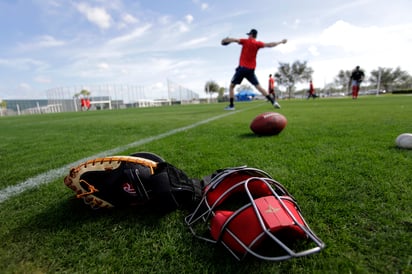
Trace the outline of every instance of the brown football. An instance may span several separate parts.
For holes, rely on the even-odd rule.
[[[250,128],[255,134],[260,135],[276,135],[280,133],[286,126],[287,125],[287,121],[286,117],[281,114],[274,112],[268,112],[260,114],[254,118],[250,125]]]

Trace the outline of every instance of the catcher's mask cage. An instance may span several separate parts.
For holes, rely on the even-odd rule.
[[[212,243],[222,243],[238,261],[243,259],[248,253],[263,260],[277,261],[309,255],[320,251],[325,247],[324,243],[314,234],[305,221],[295,200],[281,184],[274,180],[265,172],[257,169],[244,167],[226,169],[212,177],[210,182],[205,189],[203,198],[193,213],[186,217],[185,221],[191,231],[196,237]]]

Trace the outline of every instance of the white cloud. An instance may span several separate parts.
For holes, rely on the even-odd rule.
[[[83,3],[78,3],[76,7],[80,13],[84,14],[88,20],[102,29],[106,29],[110,27],[111,25],[112,19],[110,15],[111,14],[108,14],[104,8],[94,7],[92,7],[87,4]]]
[[[150,23],[145,25],[141,27],[137,28],[136,28],[128,34],[111,39],[108,43],[109,44],[116,44],[128,42],[133,40],[144,35],[151,27]]]
[[[191,14],[189,14],[185,16],[185,19],[186,23],[191,24],[193,22],[194,18]]]
[[[187,24],[186,24],[182,22],[178,22],[177,25],[178,28],[180,33],[188,32],[190,30]]]
[[[201,37],[199,38],[193,39],[186,42],[184,44],[185,47],[190,47],[198,45],[203,43],[209,40],[208,39],[207,37]]]
[[[325,47],[331,47],[335,48],[335,57],[343,56],[348,53],[348,58],[351,56],[358,58],[360,63],[362,61],[372,67],[373,66],[391,66],[395,67],[404,65],[410,69],[411,66],[405,57],[412,46],[412,24],[385,26],[386,27],[370,26],[363,27],[353,25],[344,21],[340,20],[324,30],[321,34],[319,40],[319,45]],[[341,53],[338,52],[341,48]]]
[[[35,59],[27,58],[16,58],[14,59],[0,59],[0,66],[21,70],[31,70],[34,68],[45,66],[45,63],[41,61]]]
[[[202,3],[201,5],[201,9],[203,10],[207,10],[209,7],[210,6],[206,3]]]
[[[49,6],[54,7],[60,7],[61,5],[62,4],[58,1],[52,0],[48,0],[47,3]]]
[[[20,83],[19,86],[19,88],[26,90],[32,89],[31,88],[31,86],[29,84],[25,83]]]
[[[381,67],[394,68],[399,67],[403,70],[408,71],[412,71],[412,64],[407,57],[409,52],[412,47],[412,23],[391,25],[387,24],[383,25],[371,24],[356,25],[343,20],[338,20],[321,30],[308,32],[304,35],[300,34],[290,38],[287,44],[279,46],[274,49],[282,53],[279,57],[290,63],[296,60],[304,60],[308,61],[308,65],[314,69],[314,84],[319,87],[332,82],[340,70],[351,70],[358,64],[364,69],[367,75],[372,71]]]
[[[62,40],[58,40],[55,38],[49,35],[44,35],[34,39],[33,42],[27,43],[19,43],[19,48],[23,50],[32,50],[42,48],[46,48],[62,46],[66,44],[66,42]]]
[[[291,28],[292,29],[297,29],[300,25],[301,21],[300,19],[296,19],[292,22],[284,21],[282,23],[283,25]]]
[[[139,22],[139,20],[132,15],[127,13],[121,16],[121,20],[118,24],[119,29],[123,29],[129,27],[131,25],[135,24]]]
[[[100,62],[97,66],[99,69],[104,70],[108,70],[110,66],[108,66],[110,65],[104,62],[101,63]]]
[[[130,14],[124,14],[122,17],[122,21],[128,24],[133,24],[138,22],[138,19],[133,16]]]
[[[278,51],[284,54],[288,53],[292,53],[292,52],[296,51],[296,50],[298,46],[298,41],[296,40],[288,40],[286,44],[282,44],[277,46],[272,50],[277,51]]]
[[[368,33],[363,33],[363,30],[344,21],[340,20],[327,28],[321,33],[319,41],[321,45],[328,46],[334,46],[342,48],[346,51],[358,51],[363,47],[364,43],[358,43],[363,40],[361,34],[368,35]]]
[[[43,76],[38,76],[34,78],[34,81],[38,83],[50,83],[52,82],[50,78]]]
[[[165,88],[165,86],[163,82],[159,82],[155,83],[153,86],[152,84],[152,89],[156,89],[156,90]]]
[[[312,45],[312,46],[309,47],[308,50],[313,56],[318,56],[320,54],[317,47]]]
[[[159,23],[163,25],[168,25],[170,23],[171,19],[171,17],[167,15],[163,16],[160,16],[158,19]]]
[[[209,8],[209,4],[205,2],[202,2],[198,0],[193,0],[193,3],[197,5],[200,5],[201,10],[207,10]]]
[[[365,27],[353,25],[345,21],[339,20],[322,32],[319,40],[321,45],[328,46],[334,46],[342,49],[347,52],[369,52],[384,48],[389,49],[395,46],[399,43],[403,44],[405,42],[411,37],[412,32],[411,28],[412,24],[401,26],[379,27],[373,25]],[[404,35],[408,35],[405,38]]]

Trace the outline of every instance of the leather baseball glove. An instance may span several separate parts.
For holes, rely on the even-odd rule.
[[[101,208],[108,208],[120,206],[152,206],[156,210],[164,212],[168,212],[180,208],[186,208],[190,209],[200,201],[202,193],[201,181],[195,179],[191,179],[181,170],[168,163],[158,156],[154,154],[146,152],[134,154],[130,156],[112,156],[93,159],[85,162],[71,169],[69,173],[64,179],[64,184],[71,189],[76,192],[76,198],[80,198],[94,209]]]

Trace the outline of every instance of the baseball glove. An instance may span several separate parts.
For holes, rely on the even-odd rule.
[[[158,156],[147,152],[133,154],[130,156],[111,156],[89,160],[71,169],[69,174],[64,179],[64,184],[71,189],[76,192],[76,198],[80,198],[94,209],[101,208],[108,208],[122,206],[152,206],[156,211],[168,212],[180,208],[190,208],[200,201],[202,194],[202,189],[201,182],[195,179],[191,179],[181,170],[168,163]]]

